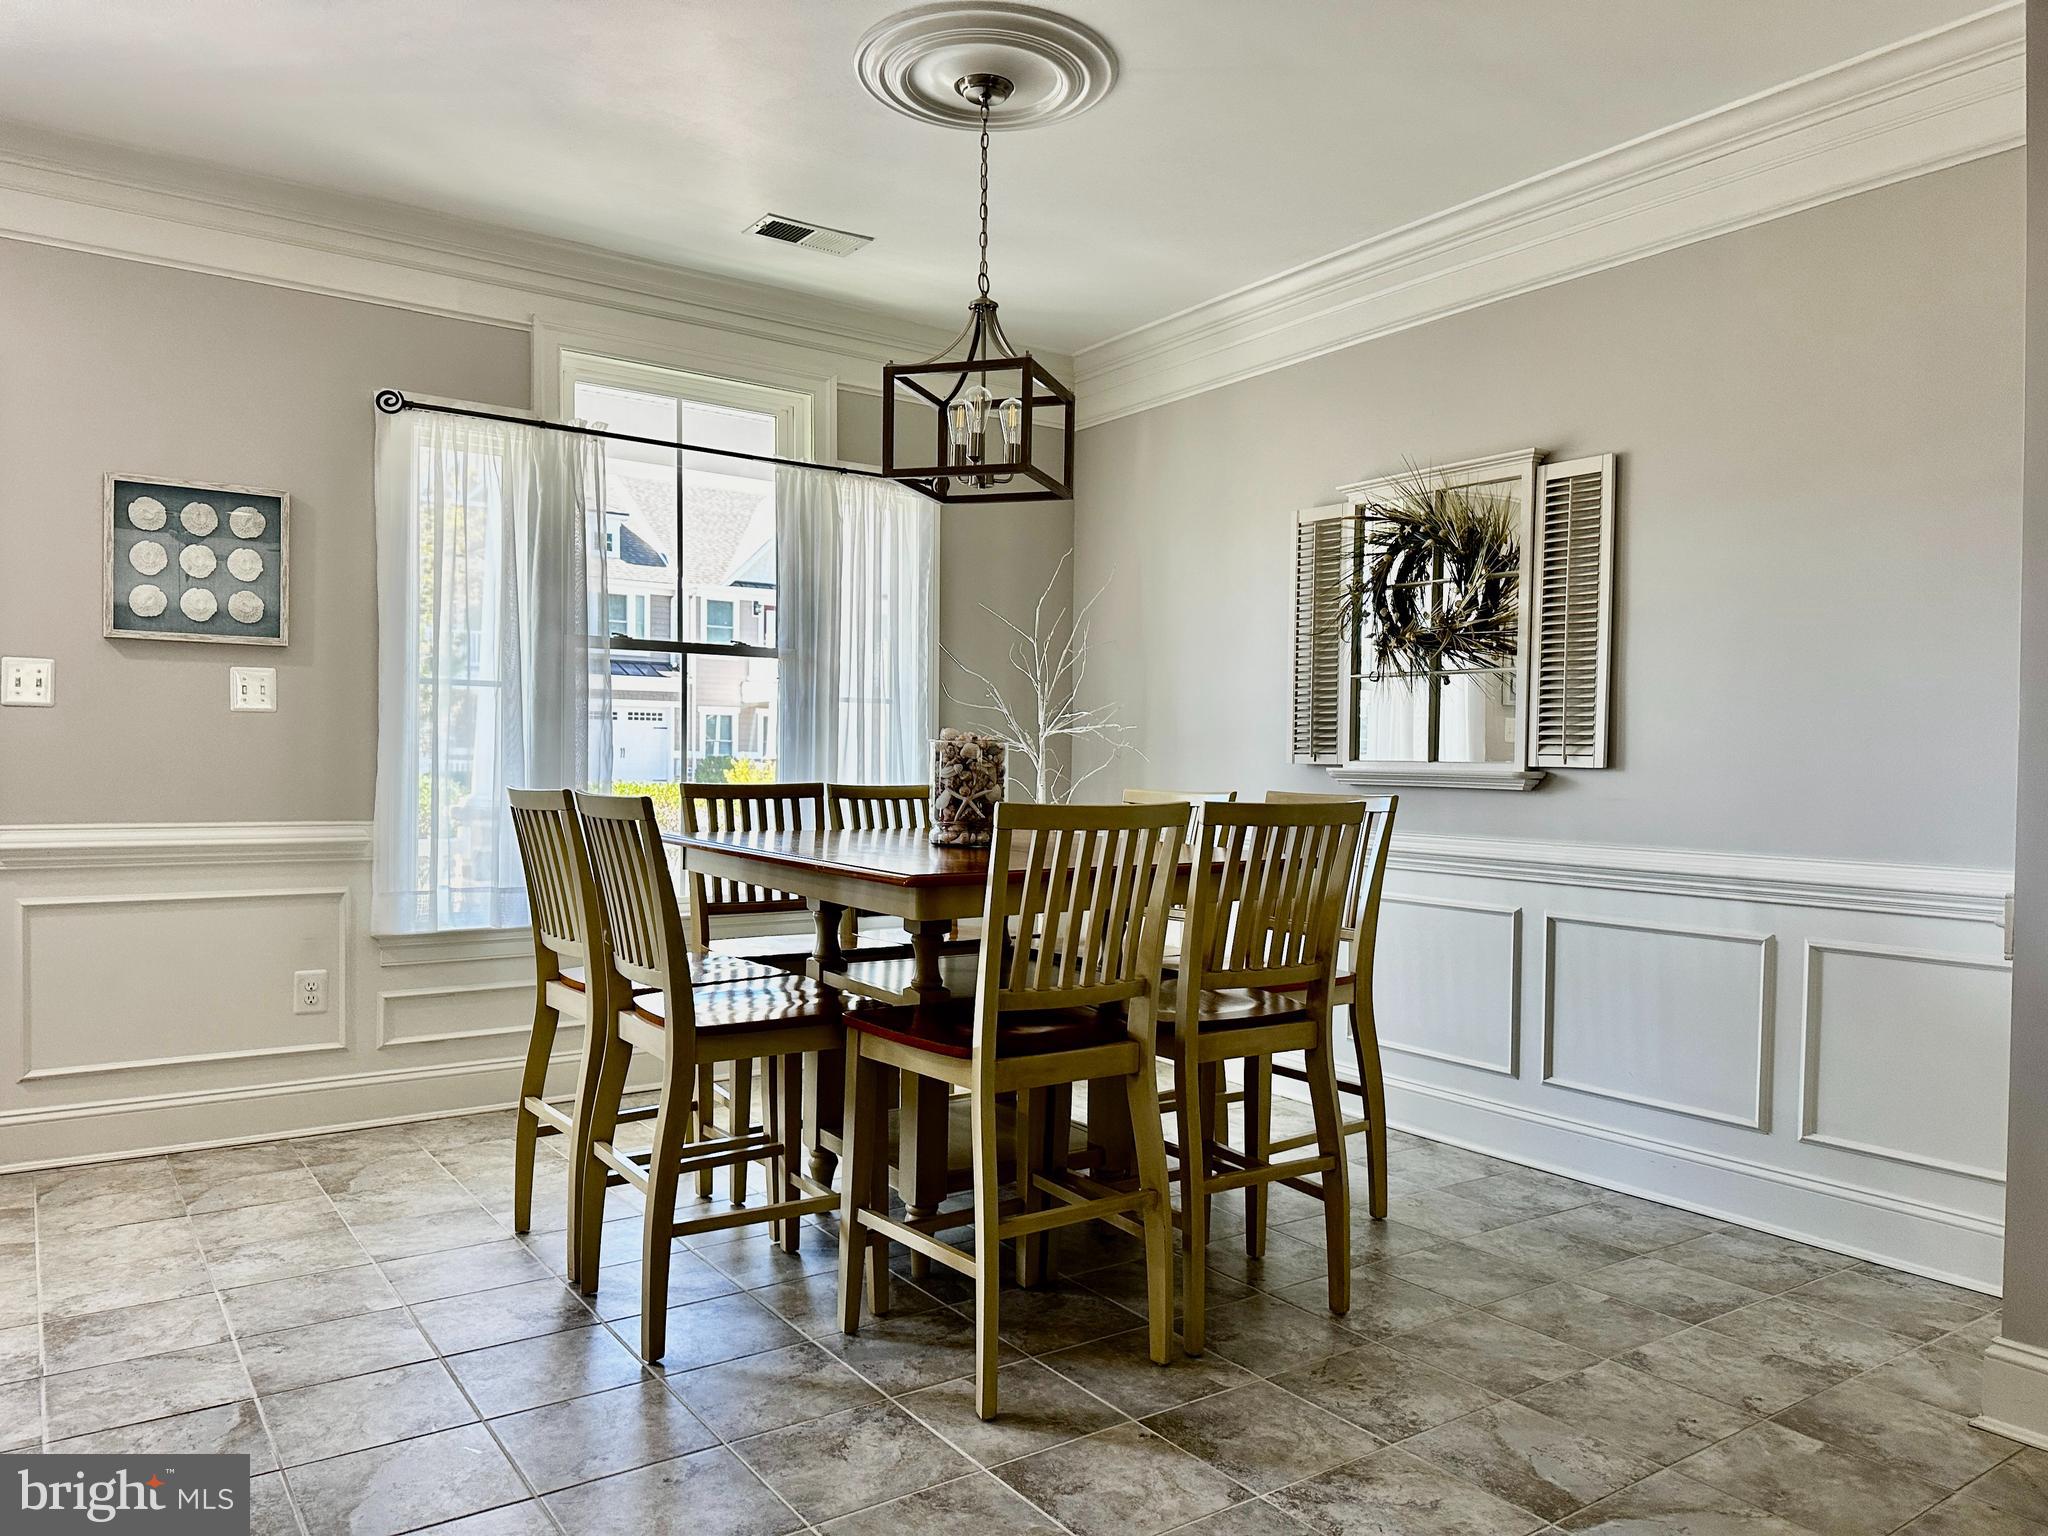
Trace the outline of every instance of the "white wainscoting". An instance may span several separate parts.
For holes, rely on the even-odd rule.
[[[0,827],[0,1068],[0,1169],[109,1157],[506,1105],[513,1100],[532,1014],[531,941],[522,933],[376,943],[367,932],[370,827],[363,823]],[[292,1013],[293,972],[328,971],[328,1012]],[[555,1090],[571,1087],[581,1031],[565,1027],[556,1043]]]
[[[1988,1290],[2000,1276],[2009,966],[2000,957],[2006,871],[1925,868],[1395,833],[1375,990],[1396,1126]],[[530,953],[518,934],[377,943],[367,934],[369,827],[352,824],[0,828],[0,1169],[419,1117],[511,1103],[530,1017]],[[292,971],[330,968],[330,1013],[291,1014]],[[570,1088],[578,1030],[557,1040],[555,1090]],[[1542,936],[1537,964],[1524,965],[1524,930]]]
[[[2000,1277],[2010,966],[2000,956],[2007,871],[1933,868],[1402,834],[1396,830],[1381,929],[1375,996],[1394,1126],[1992,1291]],[[1523,921],[1542,937],[1537,965],[1519,964]]]

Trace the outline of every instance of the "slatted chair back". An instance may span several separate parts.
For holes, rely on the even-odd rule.
[[[1340,922],[1340,937],[1353,945],[1354,973],[1369,977],[1392,829],[1398,804],[1398,796],[1355,797],[1271,789],[1264,798],[1268,804],[1359,803],[1365,807],[1360,839],[1360,850],[1347,893]]]
[[[816,782],[755,785],[682,785],[683,826],[691,834],[824,830],[827,824],[823,783]],[[806,901],[792,894],[725,878],[710,878],[693,871],[688,874],[689,907],[688,946],[698,954],[710,947],[712,920],[724,917],[806,911]]]
[[[531,921],[542,982],[551,981],[563,969],[589,965],[589,946],[586,928],[589,872],[571,793],[566,790],[511,789],[507,795],[527,889]]]
[[[1186,834],[1188,807],[1180,801],[1156,806],[1055,806],[1002,802],[997,807],[990,853],[973,1047],[978,1062],[990,1061],[1001,1014],[1124,1005],[1131,1034],[1151,1049],[1164,944],[1166,913]]]
[[[1199,808],[1195,863],[1182,946],[1181,987],[1190,998],[1203,989],[1282,988],[1329,981],[1334,975],[1338,927],[1358,848],[1365,811],[1362,801],[1206,804]]]
[[[928,828],[931,791],[928,785],[850,785],[834,783],[826,786],[826,802],[832,829],[846,831],[908,831]]]
[[[607,942],[600,953],[609,957],[606,994],[620,999],[630,995],[626,985],[665,992],[667,1025],[672,1047],[687,1056],[693,1048],[693,1023],[687,941],[652,802],[646,797],[576,794],[575,807],[588,854],[591,877],[605,921]]]

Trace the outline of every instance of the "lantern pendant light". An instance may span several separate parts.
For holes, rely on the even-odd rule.
[[[910,366],[890,363],[883,371],[882,472],[891,478],[914,483],[943,502],[1023,502],[1071,500],[1074,456],[1072,392],[1027,351],[1018,353],[1003,332],[988,280],[988,170],[991,111],[1011,96],[1014,84],[999,73],[972,73],[957,81],[954,89],[980,112],[979,261],[976,292],[965,328],[941,354]]]

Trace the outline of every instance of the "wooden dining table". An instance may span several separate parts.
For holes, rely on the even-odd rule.
[[[933,846],[923,829],[669,833],[664,836],[692,872],[801,896],[813,914],[815,938],[808,973],[819,985],[899,1006],[934,1009],[953,997],[945,961],[954,923],[982,915],[991,862],[988,849]],[[905,1075],[910,1085],[900,1101],[897,1186],[914,1217],[932,1214],[949,1193],[948,1089],[936,1079]],[[844,1061],[835,1054],[806,1059],[803,1086],[804,1138],[813,1178],[829,1183],[838,1156]],[[851,974],[841,941],[847,912],[897,917],[911,934],[911,957],[893,962],[861,962]],[[1106,1172],[1129,1167],[1129,1125],[1124,1094],[1120,1088],[1088,1095],[1089,1140]],[[1025,873],[1021,847],[1012,861],[1011,878],[1021,881]],[[1184,900],[1188,868],[1183,865],[1175,897]]]

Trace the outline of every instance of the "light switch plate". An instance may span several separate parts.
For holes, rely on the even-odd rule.
[[[268,667],[230,667],[230,709],[235,712],[252,711],[274,712],[276,708],[276,670]]]
[[[54,661],[47,658],[0,657],[0,705],[13,706],[46,707],[54,705]]]

